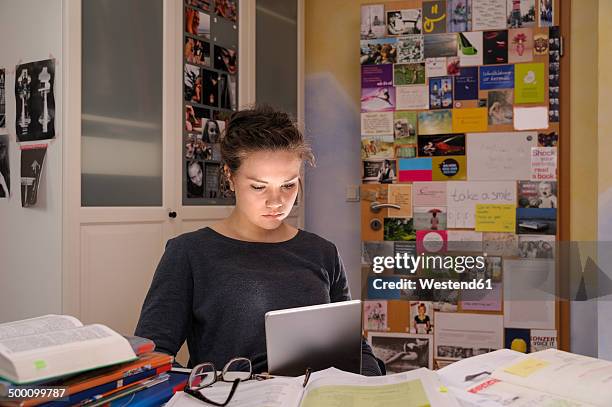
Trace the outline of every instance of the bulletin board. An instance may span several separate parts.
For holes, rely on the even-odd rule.
[[[556,254],[558,239],[567,239],[568,188],[567,167],[567,109],[561,105],[563,34],[560,27],[569,23],[568,5],[562,19],[560,0],[408,0],[362,5],[360,35],[361,101],[361,157],[362,161],[361,212],[363,328],[376,356],[386,362],[387,372],[399,372],[421,367],[438,368],[458,360],[506,347],[529,352],[551,347],[569,349],[568,306],[555,296],[560,285]],[[425,257],[429,254],[457,258],[484,254],[484,267],[464,267],[464,271],[437,265],[419,265],[414,274],[398,263],[376,264],[376,258]],[[429,278],[449,283],[478,280],[488,281],[486,289],[470,290],[424,287],[416,280]],[[385,281],[401,289],[379,289]]]
[[[221,166],[220,144],[225,128],[225,123],[231,112],[237,110],[238,68],[238,0],[185,0],[183,11],[183,110],[185,119],[182,133],[183,205],[233,205],[235,201],[227,180],[222,176]]]

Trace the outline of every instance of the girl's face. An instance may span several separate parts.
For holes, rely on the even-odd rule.
[[[267,151],[250,152],[242,162],[240,167],[230,178],[234,185],[236,200],[236,209],[251,223],[261,228],[271,230],[276,229],[288,215],[292,208],[297,196],[301,161],[298,155],[292,152],[284,151]]]
[[[425,307],[419,306],[418,309],[419,316],[423,316],[425,313]]]

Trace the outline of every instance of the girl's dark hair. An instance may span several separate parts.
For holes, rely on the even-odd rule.
[[[314,156],[310,147],[306,142],[302,134],[292,121],[287,113],[275,109],[267,105],[262,105],[231,113],[220,146],[222,161],[232,173],[236,172],[247,155],[252,152],[266,150],[295,152],[302,161],[314,166]]]

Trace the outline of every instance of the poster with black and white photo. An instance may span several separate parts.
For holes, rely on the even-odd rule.
[[[0,198],[8,198],[10,195],[10,176],[9,153],[9,135],[0,135]]]
[[[0,129],[5,129],[6,123],[6,107],[5,76],[5,70],[0,68]]]
[[[368,340],[375,356],[384,362],[387,373],[398,373],[418,369],[422,367],[431,369],[433,366],[433,340],[432,335],[396,333],[368,332]]]
[[[21,146],[21,191],[22,207],[29,207],[33,206],[37,203],[38,191],[47,148],[47,144],[37,144],[31,145]]]
[[[54,86],[55,80],[55,59],[46,60],[17,65],[15,73],[15,87],[16,115],[15,120],[17,142],[51,139],[55,137],[55,130],[54,126],[55,118]]]

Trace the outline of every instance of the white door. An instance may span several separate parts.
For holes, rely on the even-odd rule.
[[[155,269],[168,239],[185,232],[200,229],[231,213],[231,206],[182,206],[182,82],[183,0],[142,0],[99,2],[64,0],[65,102],[63,119],[66,126],[64,149],[63,194],[65,203],[63,213],[63,313],[76,316],[86,323],[103,323],[123,334],[132,334]],[[239,64],[241,72],[238,103],[242,107],[255,101],[255,51],[254,47],[255,1],[241,0],[239,26]],[[295,208],[289,221],[295,225],[303,225],[303,208]],[[127,35],[123,30],[131,28],[133,33]]]

